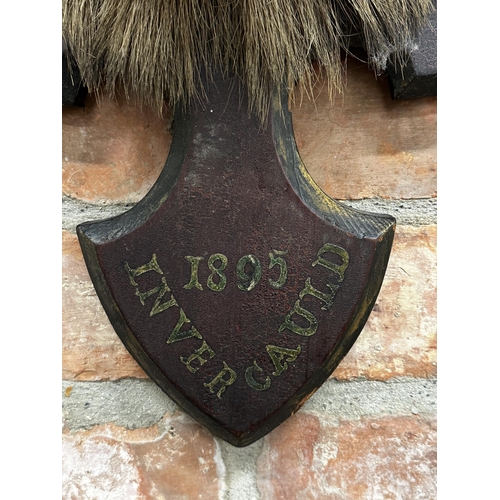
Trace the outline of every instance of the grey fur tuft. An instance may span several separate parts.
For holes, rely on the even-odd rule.
[[[330,95],[342,88],[344,68],[342,50],[349,51],[353,37],[362,37],[371,65],[378,71],[383,71],[389,55],[401,53],[407,46],[415,29],[419,27],[432,8],[432,0],[63,0],[63,36],[86,84],[91,92],[106,93],[112,96],[121,88],[127,97],[133,96],[161,112],[166,102],[170,106],[202,97],[201,76],[216,68],[239,75],[248,89],[250,109],[264,117],[269,105],[271,88],[283,83],[290,89],[298,82],[304,91],[309,92],[317,76],[310,62],[317,61],[328,80]]]

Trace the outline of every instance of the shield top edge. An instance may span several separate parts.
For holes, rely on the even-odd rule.
[[[304,204],[317,215],[331,224],[360,238],[371,238],[378,239],[395,228],[396,220],[392,215],[373,213],[362,211],[346,206],[327,195],[317,184],[307,170],[300,156],[293,131],[292,117],[287,105],[288,93],[283,89],[276,91],[273,98],[272,121],[274,139],[279,159],[284,173],[288,181]]]
[[[192,122],[190,114],[184,111],[179,106],[174,115],[174,124],[175,130],[167,159],[160,175],[147,194],[131,209],[117,216],[98,221],[88,221],[77,226],[77,231],[82,233],[95,244],[102,244],[116,239],[132,232],[140,226],[158,210],[170,194],[175,185],[184,162],[191,136]]]

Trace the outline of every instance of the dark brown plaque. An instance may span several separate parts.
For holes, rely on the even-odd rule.
[[[290,416],[329,376],[357,338],[376,300],[388,261],[395,225],[393,217],[364,213],[347,208],[326,196],[309,176],[297,152],[285,94],[275,96],[268,122],[264,127],[256,117],[246,115],[246,104],[234,81],[218,79],[207,88],[208,105],[175,112],[173,144],[163,172],[147,196],[127,213],[109,220],[79,225],[78,235],[94,285],[113,326],[132,355],[153,380],[187,412],[220,437],[237,446],[245,446],[260,438]]]

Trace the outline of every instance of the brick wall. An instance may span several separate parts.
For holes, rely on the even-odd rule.
[[[143,197],[159,175],[169,150],[171,115],[160,118],[129,103],[104,100],[99,105],[89,96],[85,110],[63,108],[63,498],[68,499],[296,499],[373,500],[377,499],[428,500],[436,498],[436,98],[425,98],[409,101],[391,101],[388,84],[383,78],[377,79],[360,62],[350,64],[346,92],[329,107],[325,91],[294,106],[293,119],[298,148],[311,175],[327,194],[356,208],[395,215],[399,224],[384,285],[366,326],[355,345],[331,377],[297,413],[263,439],[241,450],[214,437],[173,403],[147,377],[120,342],[101,307],[87,273],[75,233],[77,223],[100,219],[123,212]]]

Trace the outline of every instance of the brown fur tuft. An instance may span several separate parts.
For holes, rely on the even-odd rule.
[[[412,34],[432,8],[432,0],[63,0],[63,36],[86,84],[91,92],[104,92],[114,96],[117,88],[123,88],[127,96],[137,96],[145,105],[154,107],[161,112],[165,102],[171,106],[200,96],[202,74],[216,68],[239,75],[248,88],[250,108],[264,117],[268,108],[272,88],[284,82],[290,90],[298,81],[307,92],[316,78],[310,61],[317,61],[327,76],[330,93],[341,88],[343,69],[341,50],[349,51],[353,37],[359,36],[364,42],[371,65],[378,71],[383,70],[390,55],[400,53],[407,48]]]

